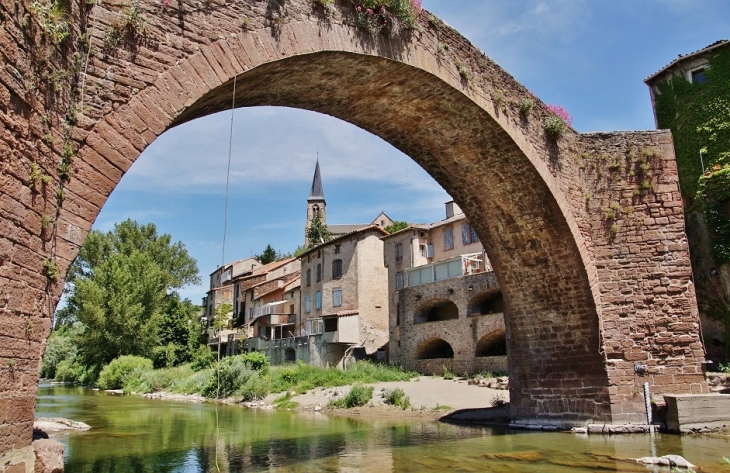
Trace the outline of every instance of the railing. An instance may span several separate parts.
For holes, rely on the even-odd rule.
[[[407,277],[406,286],[415,286],[462,276],[484,272],[483,260],[481,258],[482,253],[473,253],[471,254],[466,254],[446,260],[414,268],[407,270]]]

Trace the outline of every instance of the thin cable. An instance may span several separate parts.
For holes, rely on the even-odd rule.
[[[231,112],[231,121],[229,135],[229,139],[228,162],[225,193],[224,216],[223,241],[222,246],[221,275],[221,287],[222,285],[222,280],[225,263],[225,256],[227,225],[227,215],[229,191],[230,170],[232,151],[232,142],[234,118],[236,88],[237,76],[234,77]],[[216,363],[217,385],[216,399],[220,399],[220,352],[222,340],[222,324],[218,336],[217,365]],[[216,470],[220,472],[218,461],[219,428],[218,413],[218,406],[216,403],[216,434],[215,457],[215,462]],[[222,309],[218,316],[223,317]]]
[[[226,243],[227,221],[228,196],[229,194],[229,184],[232,148],[232,142],[234,118],[236,85],[237,76],[234,76],[233,91],[232,97],[231,120],[229,138],[228,163],[226,182],[224,213],[224,223],[223,238],[222,257],[221,268],[223,268],[225,264],[225,251]]]

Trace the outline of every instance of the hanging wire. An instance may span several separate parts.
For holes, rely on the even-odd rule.
[[[225,266],[225,255],[227,227],[229,189],[230,173],[232,151],[232,142],[234,119],[235,103],[237,76],[234,76],[231,111],[231,117],[229,135],[228,159],[225,192],[224,215],[221,268],[221,273],[220,290],[222,287],[222,278]],[[217,379],[216,398],[220,399],[220,354],[222,339],[222,325],[218,335],[218,342],[216,371]],[[215,465],[216,469],[219,473],[220,471],[218,460],[219,430],[218,403],[215,408],[216,419]],[[221,313],[217,315],[222,318],[222,289],[221,291]]]

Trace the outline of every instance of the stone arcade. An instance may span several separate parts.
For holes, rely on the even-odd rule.
[[[542,122],[549,112],[541,102],[522,114],[517,100],[532,97],[524,87],[447,25],[421,14],[419,29],[391,38],[356,29],[352,5],[343,1],[324,13],[307,0],[218,3],[141,1],[137,13],[148,20],[143,36],[130,30],[117,46],[108,40],[125,16],[120,2],[71,2],[72,25],[84,25],[58,46],[47,40],[29,9],[30,2],[0,1],[0,37],[0,155],[2,159],[0,205],[0,458],[27,458],[40,362],[66,272],[109,194],[147,145],[172,126],[229,108],[235,76],[238,106],[281,105],[334,115],[379,136],[417,161],[461,206],[487,248],[503,293],[510,380],[511,416],[515,421],[562,424],[644,422],[644,405],[639,385],[648,380],[654,394],[707,392],[702,372],[703,356],[671,136],[667,131],[579,134],[570,129],[558,141],[546,137]],[[47,71],[74,71],[73,57],[86,57],[78,36],[89,31],[93,48],[86,73],[58,75],[53,85]],[[59,162],[72,158],[72,175],[59,194]],[[33,162],[51,180],[35,187],[30,179]],[[645,176],[633,174],[639,156],[648,164]],[[633,370],[637,361],[646,366],[642,376]],[[57,216],[49,229],[45,215]],[[83,98],[69,92],[84,89]]]

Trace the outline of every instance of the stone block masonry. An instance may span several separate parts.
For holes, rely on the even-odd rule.
[[[490,255],[504,298],[512,419],[571,423],[642,422],[643,406],[639,386],[647,379],[654,394],[707,392],[701,370],[703,358],[671,137],[665,132],[579,134],[570,129],[558,140],[547,137],[542,125],[549,112],[539,100],[527,115],[519,113],[518,99],[532,97],[526,89],[454,30],[422,13],[418,30],[394,37],[357,30],[352,5],[341,1],[325,15],[308,0],[273,2],[246,0],[208,7],[189,0],[168,4],[144,0],[138,4],[145,31],[129,30],[127,2],[69,2],[70,36],[57,45],[30,10],[30,0],[0,4],[0,180],[0,407],[0,454],[7,455],[30,447],[33,407],[40,362],[65,275],[106,198],[147,145],[172,126],[228,108],[235,76],[238,106],[273,105],[295,107],[330,114],[376,134],[418,162],[462,207]],[[30,177],[36,167],[45,177],[43,185]],[[647,367],[635,372],[636,362]]]

